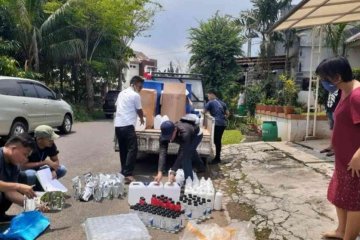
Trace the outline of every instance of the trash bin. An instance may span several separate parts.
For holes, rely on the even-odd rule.
[[[264,121],[262,127],[262,140],[265,141],[277,141],[278,137],[278,133],[277,122],[275,121]]]

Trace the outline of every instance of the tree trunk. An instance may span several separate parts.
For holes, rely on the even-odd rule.
[[[61,63],[60,68],[60,91],[63,95],[64,92],[64,88],[63,84],[64,80],[64,67]]]
[[[74,88],[73,98],[75,103],[78,103],[79,101],[79,96],[78,98],[79,92],[79,85],[78,72],[78,68],[76,63],[73,63],[71,70],[71,77],[73,82]]]
[[[118,79],[117,90],[121,90],[120,91],[122,90],[123,80],[123,74],[122,72],[123,68],[121,67],[119,68]]]
[[[39,72],[39,52],[38,50],[37,39],[35,27],[33,31],[33,35],[32,39],[34,48],[33,49],[34,66],[34,70],[37,72]]]
[[[85,77],[86,83],[87,101],[87,109],[89,112],[93,112],[94,110],[94,89],[91,75],[90,71],[90,67],[88,63],[85,63]]]

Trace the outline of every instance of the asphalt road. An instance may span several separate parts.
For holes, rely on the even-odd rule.
[[[69,190],[68,195],[73,196],[71,179],[79,175],[90,172],[95,173],[115,173],[119,171],[120,167],[120,162],[118,153],[113,151],[113,146],[114,128],[111,120],[103,120],[94,122],[78,123],[74,124],[72,133],[68,135],[62,135],[56,142],[60,152],[59,155],[60,162],[66,166],[68,170],[67,175],[60,180]],[[129,207],[126,199],[104,200],[99,203],[94,201],[84,202],[77,201],[72,197],[69,197],[66,201],[66,208],[59,212],[45,214],[50,218],[51,226],[39,239],[86,239],[86,235],[83,226],[86,219],[91,217],[104,216],[124,213],[128,213]],[[146,155],[139,158],[136,165],[135,176],[138,180],[149,181],[155,173],[157,168],[157,156]],[[150,229],[149,231],[153,239],[179,239],[182,233],[176,235]],[[214,219],[208,222],[216,222],[222,226],[226,225],[225,217],[223,212],[215,212]],[[10,210],[10,213],[15,214],[21,211],[20,207],[13,205]]]

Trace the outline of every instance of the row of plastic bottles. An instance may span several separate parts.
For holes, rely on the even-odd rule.
[[[176,211],[157,206],[152,205],[145,202],[142,206],[139,202],[135,205],[130,206],[130,213],[134,213],[138,215],[138,216],[145,226],[161,230],[172,233],[178,233],[185,225],[185,220],[184,211]]]
[[[190,194],[186,195],[184,195],[180,197],[180,198],[182,209],[185,212],[185,216],[187,220],[195,220],[199,223],[211,218],[212,216],[213,203],[212,203],[211,199],[202,198],[202,197],[196,195]]]
[[[200,180],[200,181],[196,178],[195,177],[193,181],[189,176],[186,180],[185,187],[185,195],[192,194],[192,195],[196,195],[202,198],[209,199],[213,202],[214,202],[215,190],[211,179],[209,177],[206,181],[204,177],[203,176]]]

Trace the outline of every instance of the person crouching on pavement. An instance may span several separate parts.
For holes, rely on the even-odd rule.
[[[162,174],[165,169],[165,165],[167,156],[168,146],[170,142],[176,143],[180,145],[179,147],[178,154],[176,160],[169,173],[169,182],[174,182],[176,173],[177,170],[182,167],[186,180],[189,176],[193,180],[193,170],[192,163],[197,164],[201,170],[206,169],[196,149],[200,143],[202,139],[203,135],[200,131],[199,126],[195,124],[195,120],[191,121],[191,120],[182,118],[181,120],[175,123],[168,121],[164,121],[161,125],[160,148],[158,166],[158,173],[154,180],[160,182],[162,178]]]
[[[29,156],[33,150],[35,145],[33,139],[27,134],[22,134],[20,135],[11,137],[0,150],[0,222],[3,223],[8,222],[15,216],[6,215],[6,212],[10,207],[13,203],[23,206],[24,199],[24,195],[28,197],[28,198],[32,198],[36,196],[31,186],[24,184],[18,183],[19,170],[19,166],[27,162]]]
[[[37,171],[43,168],[50,168],[52,175],[53,179],[58,179],[66,175],[67,170],[64,165],[61,165],[59,159],[58,154],[59,152],[54,141],[60,137],[54,131],[52,127],[45,125],[41,125],[36,127],[34,131],[35,143],[35,149],[29,157],[29,161],[21,166],[22,170],[20,174],[21,178],[21,182],[25,183],[29,185],[33,185],[37,183],[36,171]],[[40,186],[37,186],[36,189],[40,189]]]

